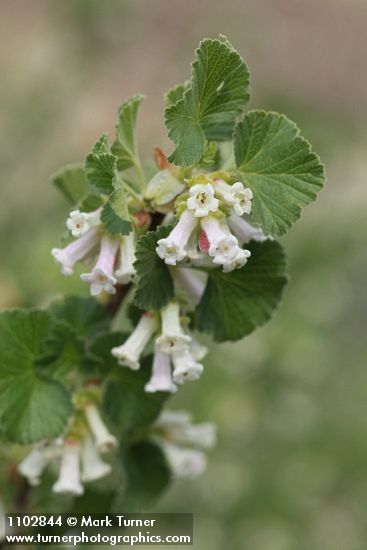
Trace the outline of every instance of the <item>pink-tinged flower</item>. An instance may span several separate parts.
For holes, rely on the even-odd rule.
[[[180,310],[178,302],[171,302],[161,309],[162,327],[162,334],[157,338],[156,343],[160,350],[165,353],[171,353],[174,351],[181,350],[188,347],[191,340],[189,336],[185,334],[181,326],[180,319]]]
[[[237,239],[230,233],[228,228],[224,222],[221,223],[218,219],[209,216],[205,218],[200,222],[208,238],[210,244],[209,251],[209,255],[213,257],[213,262],[222,265],[233,259],[237,254],[239,250]]]
[[[135,257],[135,239],[134,232],[130,232],[129,235],[123,237],[120,246],[119,264],[118,268],[115,272],[115,276],[118,282],[122,284],[127,284],[133,281],[136,275],[136,271],[134,267]]]
[[[75,264],[80,261],[85,260],[95,249],[99,241],[99,234],[97,228],[92,228],[82,237],[72,242],[63,249],[53,248],[51,252],[57,262],[61,267],[62,274],[69,276],[73,274]]]
[[[74,237],[82,237],[91,228],[100,225],[100,209],[89,213],[81,212],[77,210],[70,212],[69,216],[66,222],[66,226]]]
[[[181,385],[188,381],[194,381],[200,378],[203,371],[203,366],[195,361],[192,356],[188,348],[184,349],[181,349],[172,353],[172,359],[174,367],[173,374],[173,379],[175,383]]]
[[[162,352],[156,347],[154,355],[153,363],[152,368],[152,375],[149,382],[145,385],[145,391],[149,393],[153,393],[159,391],[174,393],[177,391],[177,386],[173,383],[172,378],[170,359],[169,355]]]
[[[246,249],[239,249],[239,250],[236,256],[231,260],[230,260],[223,264],[223,270],[226,274],[236,269],[239,269],[245,265],[251,255],[250,251]]]
[[[237,214],[232,214],[228,219],[228,224],[230,228],[237,237],[240,243],[243,244],[248,243],[250,240],[263,241],[269,238],[265,236],[261,228],[255,227],[242,218],[236,215]]]
[[[80,453],[81,449],[79,441],[68,439],[64,443],[59,474],[59,478],[53,486],[53,492],[58,493],[64,493],[77,495],[81,495],[85,492],[80,480]]]
[[[197,222],[193,214],[188,210],[184,211],[175,227],[167,237],[158,241],[156,251],[159,257],[164,260],[167,265],[176,265],[177,262],[183,260],[186,256],[186,245],[195,227]]]
[[[190,196],[187,200],[187,208],[193,211],[195,217],[203,217],[208,216],[210,212],[215,212],[218,210],[219,202],[215,197],[214,189],[210,183],[207,184],[199,184],[193,185],[190,189]]]
[[[191,302],[195,305],[199,302],[204,291],[206,283],[206,278],[200,276],[192,270],[187,268],[176,268],[173,272],[173,276],[175,281],[179,287],[183,290]]]
[[[105,453],[110,451],[115,448],[118,444],[117,440],[108,430],[103,421],[97,408],[94,403],[90,402],[86,404],[84,411],[90,430],[93,435],[97,447],[100,452]]]
[[[91,272],[82,274],[80,277],[83,281],[91,284],[91,295],[95,296],[102,292],[103,290],[109,294],[115,294],[116,290],[114,285],[115,285],[117,281],[113,275],[117,249],[119,241],[106,235],[102,235],[100,252],[97,263]]]
[[[224,201],[231,205],[235,213],[240,216],[251,213],[253,193],[250,188],[245,188],[242,182],[237,182],[232,185],[227,184],[224,180],[220,179],[215,179],[215,191],[222,197]]]
[[[133,370],[138,370],[140,367],[139,359],[145,347],[153,335],[156,331],[158,327],[156,318],[150,314],[143,314],[134,330],[127,340],[121,346],[113,348],[111,351],[112,355],[117,358],[120,365],[127,366]]]
[[[95,444],[90,434],[87,434],[83,442],[82,452],[81,456],[82,468],[82,473],[81,478],[83,482],[89,482],[97,480],[103,478],[111,472],[111,466],[103,461]]]

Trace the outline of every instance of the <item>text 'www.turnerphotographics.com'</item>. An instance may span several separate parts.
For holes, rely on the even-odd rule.
[[[94,514],[74,515],[66,514],[47,514],[43,515],[15,514],[6,514],[6,542],[11,545],[57,544],[75,546],[83,545],[104,544],[110,546],[126,545],[130,546],[163,544],[178,545],[193,545],[193,515],[188,513],[146,514],[136,514]]]

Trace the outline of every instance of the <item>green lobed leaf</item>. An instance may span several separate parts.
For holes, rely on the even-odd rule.
[[[0,411],[2,427],[5,434],[10,441],[26,444],[49,438],[55,438],[61,434],[73,410],[68,392],[62,385],[50,378],[50,369],[38,365],[38,361],[48,353],[47,344],[53,326],[51,316],[46,312],[35,310],[13,310],[0,313]]]
[[[118,115],[118,122],[116,126],[116,139],[113,144],[111,149],[113,154],[117,156],[117,165],[119,170],[126,170],[135,164],[138,157],[138,149],[136,135],[136,126],[137,112],[140,105],[144,98],[144,96],[139,94],[131,97],[124,102],[122,104],[119,108]]]
[[[265,233],[271,235],[281,235],[287,231],[300,216],[303,207],[313,201],[323,185],[325,178],[324,169],[318,156],[312,152],[310,144],[300,136],[300,132],[296,125],[283,115],[271,112],[257,111],[250,111],[235,128],[234,137],[235,154],[236,162],[244,183],[250,187],[254,195],[252,220],[257,224],[261,225]]]
[[[87,178],[90,184],[99,191],[103,193],[110,194],[113,190],[113,180],[117,164],[117,160],[116,156],[112,154],[108,145],[108,139],[106,134],[103,134],[94,146],[91,153],[86,156],[85,167]]]
[[[157,231],[150,231],[138,239],[135,252],[136,260],[134,264],[138,277],[134,300],[135,305],[144,310],[161,309],[174,296],[174,283],[168,268],[164,261],[157,256],[156,249],[158,240],[167,237],[173,227],[169,226],[160,226]]]
[[[149,441],[145,441],[122,450],[122,462],[127,477],[126,486],[120,493],[117,498],[115,504],[115,509],[121,511],[128,509],[132,511],[142,511],[153,504],[169,485],[171,476],[170,471],[163,454],[160,448],[155,444]]]
[[[71,205],[75,205],[88,193],[88,183],[85,172],[84,166],[80,164],[71,164],[62,168],[51,177],[51,182],[60,190]]]
[[[67,296],[61,301],[52,304],[49,310],[51,314],[56,320],[66,322],[72,330],[79,340],[83,340],[90,339],[103,332],[107,331],[111,320],[108,314],[106,307],[99,303],[94,299],[90,297]]]
[[[231,138],[235,122],[238,117],[244,110],[249,99],[249,74],[247,66],[241,57],[227,42],[219,40],[205,39],[200,44],[196,52],[196,58],[192,66],[191,84],[183,94],[182,99],[166,109],[165,114],[166,125],[169,131],[169,135],[176,147],[169,157],[170,161],[178,165],[188,165],[193,164],[200,160],[205,150],[206,139],[217,141],[225,140]]]
[[[101,221],[109,232],[114,235],[120,234],[124,235],[128,235],[132,229],[131,223],[129,220],[126,192],[121,188],[113,192],[108,203],[104,205],[101,215]]]
[[[251,241],[246,247],[251,251],[251,256],[247,264],[242,268],[229,273],[224,273],[220,270],[214,270],[209,273],[207,284],[203,295],[196,311],[196,326],[199,330],[212,333],[215,340],[219,342],[228,340],[234,341],[242,338],[269,320],[280,301],[282,293],[287,281],[285,254],[280,244],[276,241],[269,240],[262,242]]]

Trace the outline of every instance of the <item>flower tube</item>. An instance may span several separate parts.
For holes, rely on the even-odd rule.
[[[173,383],[172,378],[170,359],[169,355],[165,353],[160,351],[156,345],[153,362],[152,369],[152,375],[150,380],[145,386],[145,391],[149,393],[153,393],[159,391],[174,393],[177,391],[177,386]]]
[[[199,277],[194,271],[187,268],[176,268],[173,272],[174,278],[183,289],[192,303],[196,306],[198,304],[204,291],[205,287],[206,281]]]
[[[64,441],[64,444],[59,474],[59,478],[53,486],[53,491],[56,493],[64,493],[77,495],[81,495],[85,492],[80,480],[80,442],[73,439],[69,439]]]
[[[167,265],[176,265],[177,261],[183,260],[186,256],[186,245],[197,223],[197,222],[193,214],[189,210],[185,210],[182,214],[178,222],[171,232],[166,238],[160,239],[157,243],[156,251],[159,257],[164,260]]]
[[[82,473],[81,477],[83,482],[89,482],[97,480],[104,477],[110,473],[112,469],[110,465],[104,462],[101,458],[97,448],[92,439],[88,433],[83,443],[81,458],[82,466]]]
[[[119,267],[115,272],[115,276],[118,282],[122,284],[127,284],[133,281],[135,277],[136,273],[134,266],[135,259],[135,241],[134,232],[130,232],[130,234],[123,237],[120,246]]]
[[[138,370],[140,367],[139,359],[142,352],[149,341],[157,329],[157,323],[156,318],[152,315],[146,312],[141,318],[134,330],[127,340],[121,346],[115,347],[111,350],[112,355],[117,358],[120,365],[127,366],[133,370]]]
[[[181,327],[179,312],[180,314],[179,304],[175,302],[171,302],[161,310],[162,326],[162,334],[157,338],[156,343],[160,350],[165,353],[171,353],[174,351],[180,350],[187,348],[191,340],[190,336],[184,333]]]
[[[17,468],[19,473],[26,478],[31,486],[35,486],[39,485],[41,476],[43,472],[48,465],[49,461],[44,451],[39,447],[35,447],[19,464]]]
[[[97,263],[91,272],[82,274],[80,277],[83,281],[91,284],[91,295],[93,296],[97,295],[104,290],[109,294],[115,294],[116,292],[115,285],[117,281],[113,275],[116,255],[118,244],[118,240],[110,237],[107,235],[103,235],[101,242],[101,248]]]
[[[237,214],[232,214],[228,219],[228,224],[230,228],[237,237],[240,243],[243,244],[248,243],[250,240],[263,241],[270,237],[265,236],[261,228],[255,227],[242,218],[236,215]]]
[[[207,457],[202,451],[194,449],[182,448],[176,445],[165,442],[162,445],[162,449],[169,465],[173,478],[177,480],[184,479],[194,479],[201,475],[205,471],[207,464]]]
[[[110,451],[115,448],[118,444],[117,439],[110,433],[105,425],[95,404],[91,402],[86,404],[84,411],[90,429],[95,439],[96,444],[99,451],[103,453]]]
[[[63,249],[57,248],[53,248],[51,252],[57,263],[61,266],[61,270],[63,274],[69,276],[73,274],[75,264],[80,261],[84,260],[93,250],[99,242],[99,236],[97,228],[92,228],[83,236],[72,242]]]
[[[229,231],[227,226],[222,223],[216,218],[210,216],[205,218],[201,221],[201,225],[205,232],[210,243],[209,250],[209,255],[214,257],[213,262],[222,265],[233,259],[237,254],[239,250],[238,241]]]

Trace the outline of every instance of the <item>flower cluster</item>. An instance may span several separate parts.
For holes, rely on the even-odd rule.
[[[64,248],[53,248],[52,253],[57,263],[61,266],[61,270],[64,275],[72,275],[76,264],[82,262],[91,266],[91,271],[80,275],[80,279],[90,284],[91,295],[95,296],[104,291],[110,294],[115,294],[117,284],[126,284],[132,281],[136,274],[134,269],[135,253],[135,236],[133,230],[128,236],[112,236],[106,232],[100,221],[100,209],[90,213],[85,213],[78,210],[71,212],[65,224],[75,239]]]
[[[205,452],[213,448],[216,442],[216,427],[213,423],[192,424],[191,416],[188,412],[164,410],[156,421],[152,429],[151,437],[162,449],[169,465],[173,478],[178,479],[193,479],[202,474],[206,467],[207,463],[207,458]]]
[[[203,371],[203,366],[198,361],[202,360],[206,354],[207,349],[199,344],[189,330],[184,328],[180,315],[180,307],[178,302],[171,302],[157,314],[147,313],[143,314],[135,329],[126,341],[120,346],[112,348],[111,354],[117,358],[120,365],[136,370],[140,369],[140,359],[143,352],[152,337],[156,336],[154,344],[154,354],[151,379],[144,388],[146,392],[164,391],[173,393],[177,391],[177,385],[198,379]]]
[[[231,185],[220,178],[207,179],[211,182],[194,184],[189,189],[189,197],[186,193],[177,199],[181,212],[178,222],[167,238],[160,239],[156,250],[159,257],[164,260],[166,264],[173,266],[182,261],[191,262],[195,265],[208,265],[221,266],[224,272],[229,272],[242,267],[246,264],[251,254],[249,250],[241,248],[241,244],[247,243],[252,239],[264,239],[264,234],[250,224],[240,216],[251,213],[253,193],[239,181]]]
[[[27,479],[30,485],[35,486],[40,483],[42,474],[49,464],[59,462],[59,473],[57,481],[53,484],[53,492],[80,495],[84,492],[83,483],[97,480],[109,474],[111,470],[111,466],[102,460],[101,455],[114,449],[117,445],[117,440],[108,430],[104,423],[96,406],[93,402],[86,402],[84,409],[84,421],[76,419],[65,437],[49,442],[48,441],[37,444],[18,466],[19,473]]]

